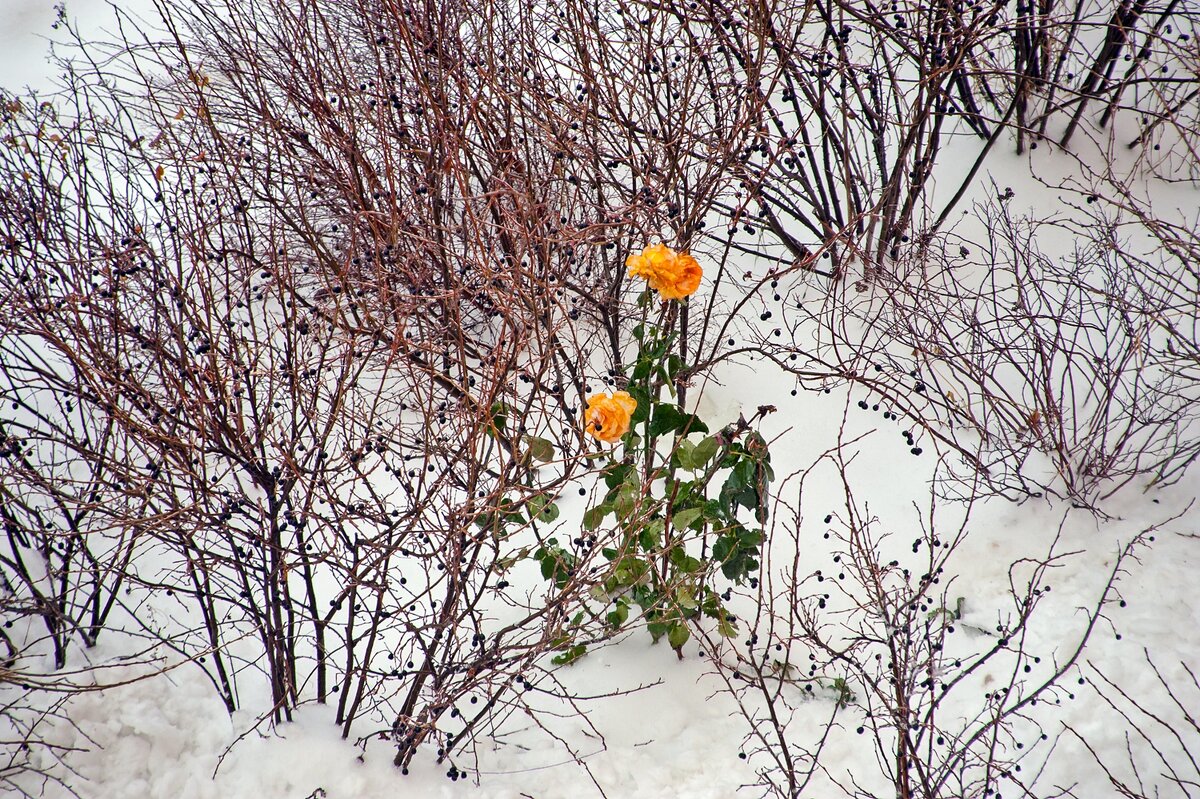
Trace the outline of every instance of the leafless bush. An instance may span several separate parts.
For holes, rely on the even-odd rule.
[[[1114,587],[1131,557],[1153,531],[1149,529],[1125,547],[1097,596],[1087,605],[1070,640],[1049,642],[1039,630],[1058,623],[1046,603],[1052,571],[1073,554],[1061,550],[1058,539],[1048,542],[1043,556],[1017,560],[1007,566],[1009,607],[998,608],[992,621],[976,610],[970,588],[956,583],[957,560],[971,527],[971,507],[916,507],[917,525],[910,533],[871,514],[856,494],[848,447],[825,456],[842,478],[843,502],[816,525],[797,507],[794,519],[775,525],[774,548],[765,557],[761,583],[746,597],[754,602],[744,616],[748,637],[735,642],[708,635],[705,647],[716,672],[736,697],[750,728],[741,753],[755,763],[763,794],[785,797],[803,796],[813,783],[838,786],[845,796],[878,796],[881,789],[900,797],[984,797],[1011,790],[1033,796],[1043,760],[1055,731],[1038,708],[1072,699],[1082,651],[1110,604],[1120,600]],[[856,732],[875,755],[875,770],[829,758],[829,741]],[[832,546],[828,561],[811,562],[813,527],[823,527]],[[804,472],[796,491],[820,471],[820,462]]]
[[[1196,711],[1200,683],[1193,669],[1186,663],[1178,664],[1185,675],[1179,682],[1168,678],[1147,650],[1143,650],[1146,668],[1153,674],[1160,690],[1153,697],[1132,694],[1111,679],[1095,664],[1089,663],[1091,690],[1113,715],[1113,723],[1125,730],[1126,762],[1119,765],[1109,756],[1101,755],[1088,738],[1068,725],[1066,730],[1087,749],[1118,795],[1132,799],[1167,796],[1193,797],[1200,791],[1200,772],[1195,747],[1200,731]]]
[[[1194,306],[1183,303],[1188,276],[1174,272],[1175,258],[1153,262],[1137,255],[1119,223],[1098,218],[1090,225],[1013,216],[1002,201],[978,207],[978,218],[987,222],[987,232],[975,240],[943,239],[925,251],[920,271],[901,280],[880,279],[887,297],[856,300],[843,336],[843,362],[866,389],[864,402],[882,402],[900,417],[923,426],[922,435],[955,449],[969,470],[1015,498],[1052,492],[1091,507],[1134,479],[1160,482],[1178,474],[1194,456],[1194,405],[1197,383],[1185,369],[1169,365],[1181,357],[1178,328],[1195,324]],[[1057,244],[1058,252],[1047,253],[1041,248]]]
[[[1151,144],[1153,129],[1172,128],[1171,148],[1195,161],[1189,121],[1196,114],[1195,12],[1181,3],[1020,3],[893,3],[888,10],[836,2],[757,5],[715,13],[715,3],[687,12],[712,23],[720,39],[714,59],[729,58],[744,71],[747,89],[761,94],[762,110],[756,134],[733,166],[742,179],[741,192],[724,206],[729,246],[751,251],[762,261],[838,276],[851,268],[870,277],[919,239],[927,219],[940,227],[996,143],[1014,131],[1019,151],[1026,141],[1047,141],[1049,123],[1064,118],[1063,147],[1083,120],[1095,110],[1101,127],[1122,110],[1145,127],[1135,146]],[[928,188],[939,156],[950,138],[966,134],[980,139],[978,159],[946,203],[932,208]],[[1127,65],[1122,74],[1113,74],[1120,59]]]
[[[1017,148],[1043,142],[1063,119],[1062,145],[1128,111],[1146,116],[1136,146],[1163,146],[1184,161],[1194,152],[1194,12],[1182,4],[900,4],[888,14],[852,3],[564,3],[520,6],[482,0],[212,3],[165,7],[157,35],[121,18],[123,41],[82,47],[54,101],[4,96],[0,157],[0,364],[0,517],[4,519],[3,610],[40,624],[38,635],[3,638],[13,665],[49,651],[57,668],[113,626],[200,665],[230,711],[253,673],[270,687],[263,717],[279,722],[305,701],[334,703],[344,735],[392,735],[401,767],[427,742],[448,758],[495,718],[520,708],[534,680],[555,690],[543,664],[595,584],[593,541],[576,540],[581,570],[532,593],[512,587],[557,516],[553,503],[590,469],[577,415],[591,385],[621,383],[636,309],[625,297],[624,256],[657,236],[706,258],[709,291],[664,322],[678,334],[678,391],[728,358],[763,355],[813,389],[850,380],[967,462],[967,500],[981,484],[1019,496],[1054,490],[1088,505],[1139,474],[1174,480],[1200,450],[1184,433],[1197,375],[1194,291],[1171,271],[1196,259],[1195,235],[1161,220],[1129,193],[1121,211],[1159,242],[1148,258],[1101,225],[1072,261],[1049,259],[1026,223],[995,204],[979,212],[991,233],[975,262],[958,251],[946,222],[964,192],[930,203],[933,169],[949,135],[978,136],[979,160],[962,179],[965,190],[995,143],[1014,130]],[[871,526],[847,497],[846,551],[870,596],[858,624],[907,622],[905,686],[940,657],[947,617],[912,609],[945,599],[926,581],[878,562]],[[779,644],[806,646],[860,682],[881,739],[899,736],[895,780],[906,780],[914,742],[904,736],[907,695],[889,693],[870,649],[828,641],[799,574],[778,595],[795,594]],[[1019,701],[1002,698],[923,777],[931,791],[949,791],[982,744],[1021,714]],[[787,294],[788,315],[765,336],[746,321],[769,288]],[[1014,588],[1018,633],[1038,597],[1036,580]],[[783,772],[794,789],[805,770],[782,742]],[[1045,454],[1052,479],[1026,466]],[[1025,657],[1004,644],[982,657]],[[927,685],[920,709],[938,705]]]
[[[47,733],[46,728],[70,723],[64,709],[70,697],[43,692],[29,694],[13,690],[6,693],[6,699],[0,707],[0,745],[5,754],[0,764],[0,785],[12,796],[33,797],[42,796],[50,785],[70,790],[70,771],[67,761],[76,747],[58,742],[54,733]],[[4,685],[25,688],[7,671],[0,678]]]
[[[1142,474],[1159,481],[1176,478],[1196,454],[1189,407],[1196,385],[1180,332],[1196,324],[1187,220],[1172,222],[1150,208],[1149,198],[1128,188],[1147,176],[1169,181],[1190,174],[1196,157],[1187,120],[1195,113],[1195,12],[1179,3],[1049,4],[892,5],[889,14],[840,3],[779,4],[724,11],[703,3],[687,12],[688,22],[713,30],[715,47],[700,52],[701,63],[721,63],[756,99],[757,122],[728,167],[739,182],[715,196],[708,224],[694,236],[722,267],[717,279],[733,311],[709,303],[703,320],[689,326],[690,375],[747,352],[765,356],[812,390],[847,381],[865,389],[863,400],[905,420],[921,440],[953,453],[992,490],[1016,499],[1049,492],[1092,506]],[[1075,136],[1080,156],[1063,151],[1061,160],[1083,176],[1061,186],[1070,213],[1030,219],[1010,210],[1012,190],[996,188],[994,201],[971,207],[963,226],[950,221],[970,189],[983,196],[978,175],[997,143],[1066,148]],[[975,162],[960,170],[934,170],[952,137],[976,136]],[[1146,126],[1128,158],[1118,120]],[[751,254],[754,269],[725,268],[730,255]],[[1073,253],[1057,243],[1066,236],[1080,240]]]
[[[506,579],[557,514],[551,503],[581,469],[582,435],[575,418],[594,361],[619,366],[626,351],[621,281],[626,242],[665,232],[682,238],[728,179],[723,165],[744,106],[718,73],[668,56],[699,45],[673,41],[684,21],[645,26],[565,7],[540,20],[494,4],[364,4],[220,4],[164,13],[165,42],[128,33],[107,59],[92,45],[69,71],[68,106],[8,97],[5,113],[3,315],[5,490],[7,611],[40,617],[61,667],[73,639],[89,647],[112,619],[201,666],[230,711],[238,706],[246,670],[261,673],[271,690],[265,716],[280,721],[304,701],[335,702],[345,736],[364,715],[397,740],[402,767],[435,732],[444,757],[519,698],[589,584],[580,579],[538,594],[515,590]],[[673,88],[649,77],[633,92],[609,76],[641,73],[644,63],[679,73]],[[692,107],[707,132],[680,135],[678,109]],[[13,660],[32,656],[40,642],[12,646]]]
[[[914,454],[929,448],[952,455],[943,489],[968,499],[979,489],[1017,499],[1051,494],[1094,509],[1133,480],[1144,486],[1175,482],[1196,458],[1196,280],[1190,260],[1195,241],[1184,225],[1157,218],[1138,205],[1141,216],[1080,202],[1077,220],[1014,213],[1005,196],[974,206],[981,229],[975,235],[937,234],[892,273],[875,277],[872,288],[846,281],[827,288],[786,273],[767,274],[754,290],[774,290],[776,303],[762,300],[764,326],[741,325],[743,345],[794,376],[798,387],[816,391],[847,383],[861,410],[877,412],[900,425]]]

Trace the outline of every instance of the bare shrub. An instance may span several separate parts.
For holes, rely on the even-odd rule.
[[[1151,656],[1148,650],[1143,650],[1146,668],[1154,675],[1157,685],[1154,695],[1147,696],[1132,694],[1110,678],[1095,664],[1089,663],[1090,688],[1111,715],[1113,723],[1125,731],[1126,762],[1118,763],[1097,751],[1092,741],[1068,724],[1066,731],[1086,748],[1119,796],[1138,799],[1167,795],[1194,797],[1200,784],[1200,770],[1194,745],[1200,732],[1195,707],[1200,684],[1194,671],[1186,662],[1178,665],[1184,676],[1178,680],[1169,678]]]
[[[1057,611],[1046,607],[1051,572],[1074,553],[1063,551],[1057,535],[1041,555],[1008,564],[1006,602],[991,621],[971,606],[978,600],[956,580],[957,562],[972,525],[970,505],[914,507],[915,523],[899,525],[872,514],[853,488],[852,441],[843,447],[822,457],[843,481],[840,501],[821,500],[825,509],[840,504],[819,523],[808,520],[813,513],[796,506],[793,518],[775,523],[772,548],[765,554],[761,583],[742,595],[750,604],[742,613],[748,635],[738,642],[706,634],[705,648],[714,669],[735,697],[750,727],[741,752],[755,764],[763,795],[798,797],[815,784],[836,786],[848,797],[876,796],[881,788],[902,797],[985,797],[1012,789],[1023,795],[1041,795],[1035,785],[1057,732],[1042,709],[1074,698],[1074,682],[1085,646],[1110,604],[1119,600],[1115,587],[1129,560],[1157,528],[1146,529],[1123,549],[1098,594],[1089,602],[1068,641],[1048,640],[1044,632]],[[858,734],[874,754],[874,765],[830,761],[827,750],[830,739]],[[800,553],[815,551],[809,540],[815,527],[824,529],[833,547],[818,565]],[[818,461],[791,488],[804,494],[804,483],[823,471]]]
[[[121,18],[122,41],[81,47],[59,98],[4,97],[0,154],[0,400],[0,508],[6,547],[0,559],[5,614],[37,622],[24,637],[4,634],[9,668],[49,653],[56,668],[112,627],[202,668],[228,709],[249,706],[276,723],[308,701],[334,704],[344,737],[392,737],[401,768],[427,743],[450,759],[495,719],[531,707],[526,691],[560,693],[549,661],[605,572],[590,542],[573,536],[579,567],[531,592],[515,588],[554,528],[558,499],[590,474],[579,400],[595,386],[625,387],[633,324],[650,313],[626,300],[624,256],[657,237],[704,257],[711,292],[658,320],[673,339],[675,397],[726,359],[762,356],[815,390],[846,381],[884,398],[889,410],[966,463],[955,486],[969,503],[986,488],[1018,499],[1044,491],[1091,506],[1136,477],[1176,480],[1200,450],[1187,432],[1197,375],[1195,289],[1196,236],[1129,192],[1115,192],[1120,215],[1087,229],[1009,214],[1002,199],[977,211],[989,234],[961,245],[946,223],[995,144],[1012,131],[1018,147],[1097,135],[1125,110],[1146,117],[1135,146],[1169,150],[1141,166],[1165,175],[1173,163],[1194,164],[1193,12],[1182,4],[897,5],[889,16],[845,2],[751,4],[618,2],[509,5],[484,0],[212,3],[164,7],[157,34]],[[948,553],[928,524],[924,578],[882,559],[870,518],[847,493],[844,552],[868,598],[845,623],[864,643],[832,641],[796,563],[759,608],[775,644],[811,650],[826,671],[859,681],[886,774],[934,793],[989,786],[1001,757],[982,754],[1062,672],[1018,698],[998,695],[937,757],[916,754],[941,727],[909,717],[940,707],[926,669],[942,667],[948,613],[934,576]],[[951,134],[978,138],[977,159],[948,198],[931,203],[934,168]],[[765,727],[753,722],[790,792],[802,785],[818,754],[791,750],[778,716]],[[1023,630],[1051,555],[1014,589],[1010,636]],[[1066,262],[1044,254],[1042,231],[1068,231],[1084,242]],[[763,332],[751,319],[770,289],[789,310]],[[1131,219],[1156,242],[1149,250],[1126,247],[1120,230]],[[1021,666],[1027,654],[1004,643],[974,656]],[[906,659],[898,677],[873,658],[883,647]],[[772,666],[746,653],[762,693]],[[766,690],[769,709],[787,714],[787,700]]]
[[[619,364],[624,357],[623,236],[686,235],[728,180],[724,167],[745,106],[717,73],[665,56],[697,45],[673,40],[687,25],[677,16],[651,27],[565,8],[539,21],[494,4],[321,6],[280,3],[165,9],[163,42],[130,34],[103,60],[96,45],[69,71],[68,106],[13,97],[6,100],[2,208],[7,234],[1,287],[12,299],[3,310],[5,501],[10,609],[42,619],[61,667],[73,636],[88,646],[112,622],[201,666],[230,711],[241,705],[247,671],[260,673],[271,693],[263,718],[285,720],[304,701],[333,702],[346,737],[365,715],[398,743],[401,767],[435,735],[444,758],[521,696],[589,583],[581,579],[531,595],[507,581],[558,514],[553,502],[584,464],[577,414],[595,360]],[[635,74],[647,62],[679,71],[678,86],[603,84],[592,64],[611,58],[607,74]],[[707,132],[680,137],[676,110],[698,99]],[[40,645],[15,643],[13,659],[30,658]],[[630,112],[659,122],[630,124]]]
[[[1177,301],[1183,285],[1170,262],[1149,263],[1135,255],[1119,223],[1097,218],[1091,225],[1014,216],[1003,201],[978,207],[978,217],[987,221],[987,233],[975,240],[947,238],[924,250],[920,270],[902,280],[881,279],[887,299],[858,301],[854,311],[860,338],[845,348],[856,382],[869,389],[868,401],[882,397],[899,415],[923,422],[925,435],[956,450],[969,471],[978,471],[992,487],[1017,498],[1053,493],[1092,508],[1132,480],[1159,481],[1176,474],[1193,455],[1194,379],[1164,363],[1167,325],[1194,324],[1195,314]],[[1073,242],[1050,255],[1041,248],[1058,242]]]

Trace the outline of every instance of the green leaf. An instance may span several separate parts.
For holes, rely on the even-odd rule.
[[[548,539],[546,547],[539,548],[534,556],[540,563],[541,573],[544,579],[553,580],[558,587],[564,586],[569,579],[577,559],[557,545],[554,539]]]
[[[618,562],[613,574],[618,586],[623,587],[628,587],[640,582],[650,570],[650,566],[644,561],[635,557],[626,557]]]
[[[751,550],[757,553],[757,547],[763,542],[763,535],[762,531],[743,528],[736,532],[739,548]]]
[[[705,587],[704,600],[701,607],[704,614],[710,618],[719,620],[724,618],[726,611],[721,603],[719,595],[715,593],[712,589]]]
[[[491,434],[494,430],[505,431],[508,415],[508,406],[504,403],[499,401],[492,404],[489,410],[489,420],[488,433]]]
[[[527,557],[530,551],[530,547],[525,547],[511,555],[498,559],[495,564],[498,572],[503,573],[520,561]]]
[[[666,385],[672,397],[674,396],[674,388],[665,366],[660,362],[656,372],[657,381]]]
[[[740,583],[759,568],[757,558],[762,537],[761,531],[750,531],[739,525],[732,530],[718,537],[713,546],[712,558],[720,563],[722,572],[726,578]]]
[[[571,665],[584,656],[587,652],[587,646],[584,644],[576,644],[566,649],[553,657],[550,661],[555,665]]]
[[[528,447],[528,453],[533,459],[544,463],[552,461],[555,456],[555,449],[552,443],[548,440],[544,438],[527,435],[523,438]]]
[[[627,480],[633,469],[633,463],[621,463],[614,464],[604,470],[604,478],[605,484],[610,490],[615,489]]]
[[[847,681],[844,677],[837,677],[832,680],[832,684],[829,686],[837,695],[837,707],[840,709],[845,709],[849,703],[855,701],[856,697]]]
[[[758,431],[752,431],[746,436],[745,447],[745,451],[752,456],[754,460],[766,463],[770,461],[769,449],[766,441]]]
[[[560,511],[556,504],[547,495],[535,495],[527,501],[529,508],[529,513],[531,520],[540,520],[548,522],[552,522],[558,518]]]
[[[680,439],[675,452],[675,459],[680,468],[691,470],[695,470],[697,466],[693,455],[697,446],[687,439]]]
[[[742,553],[738,553],[725,562],[721,566],[722,572],[726,578],[734,581],[740,583],[751,573],[755,571],[759,568],[759,564],[754,558]]]
[[[725,483],[730,486],[740,488],[752,485],[755,477],[755,465],[753,461],[747,460],[740,460]]]
[[[631,382],[627,389],[628,392],[637,403],[636,408],[631,416],[631,425],[637,425],[649,418],[652,402],[649,394],[645,388],[639,384]]]
[[[690,415],[680,412],[676,406],[666,403],[659,403],[655,409],[649,428],[649,436],[657,436],[680,429]]]
[[[703,512],[703,507],[691,507],[676,512],[673,517],[673,524],[675,528],[681,530],[691,527],[696,520],[702,516]]]
[[[662,536],[665,526],[665,522],[661,519],[654,519],[649,522],[643,527],[638,536],[639,544],[643,550],[648,552],[657,548],[660,544]]]
[[[669,643],[672,648],[678,651],[685,645],[690,638],[690,631],[686,624],[680,623],[674,623],[669,629],[667,634]]]
[[[635,362],[631,371],[630,380],[630,393],[633,394],[632,389],[635,385],[639,386],[647,381],[650,376],[653,364],[652,360],[644,351]]]
[[[632,483],[625,483],[618,490],[614,505],[618,518],[623,520],[630,516],[635,508],[640,497],[640,486]]]
[[[735,517],[738,506],[754,510],[758,512],[760,504],[760,496],[757,489],[756,478],[756,464],[750,460],[739,460],[722,486],[719,496],[722,511],[731,519]]]
[[[629,614],[629,605],[623,600],[618,600],[614,609],[606,615],[606,621],[612,626],[616,628],[620,627],[627,621]]]
[[[708,436],[695,445],[692,455],[696,468],[703,468],[717,453],[719,446],[717,440],[714,436]]]
[[[591,532],[597,529],[602,523],[605,517],[609,513],[614,509],[611,503],[602,503],[584,512],[583,518],[583,529],[587,532]]]
[[[685,550],[681,547],[674,547],[670,551],[668,556],[671,564],[681,571],[691,573],[699,570],[702,566],[701,562],[697,559],[687,554]]]

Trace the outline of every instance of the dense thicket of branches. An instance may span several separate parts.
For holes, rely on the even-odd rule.
[[[814,390],[845,383],[885,402],[956,465],[941,491],[959,496],[1052,494],[1092,507],[1130,480],[1174,481],[1200,452],[1193,425],[1200,377],[1198,220],[1156,212],[1139,188],[1144,181],[1195,180],[1200,81],[1195,8],[1175,0],[895,3],[582,2],[523,4],[473,0],[205,3],[163,8],[152,35],[123,18],[121,42],[80,47],[55,98],[4,95],[0,153],[0,519],[0,608],[31,623],[0,631],[6,672],[47,651],[58,668],[113,626],[146,638],[147,651],[195,660],[231,711],[250,672],[266,678],[271,703],[253,708],[279,722],[305,701],[334,702],[345,735],[391,734],[403,767],[426,742],[446,757],[519,705],[531,685],[554,692],[548,657],[598,578],[587,571],[533,592],[518,578],[550,519],[548,503],[578,488],[591,466],[577,419],[585,393],[620,382],[637,308],[624,282],[624,256],[655,237],[704,256],[707,288],[678,314],[679,393],[729,359],[760,356]],[[1075,213],[1032,218],[1011,210],[1011,191],[969,208],[963,199],[990,153],[1048,147],[1089,167],[1051,184]],[[777,595],[803,614],[805,577],[795,571]],[[804,614],[809,629],[777,640],[820,649],[819,624]],[[796,761],[780,757],[787,779],[763,782],[785,792],[803,783]],[[863,608],[883,608],[912,586],[862,595]],[[990,783],[957,774],[954,790],[985,791]],[[785,304],[774,323],[762,308],[772,293]],[[938,171],[948,147],[967,166]],[[879,567],[862,541],[863,575]],[[832,659],[868,666],[851,650]]]

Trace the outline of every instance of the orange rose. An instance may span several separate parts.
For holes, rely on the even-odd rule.
[[[694,293],[699,286],[702,275],[702,269],[696,260],[687,253],[679,253],[660,243],[645,248],[641,254],[627,256],[626,265],[630,276],[645,278],[652,289],[656,290],[663,300],[681,299]]]
[[[607,443],[615,443],[629,430],[631,416],[637,407],[637,402],[626,391],[617,391],[610,394],[595,394],[588,398],[588,404],[584,415],[586,432],[596,438]]]

